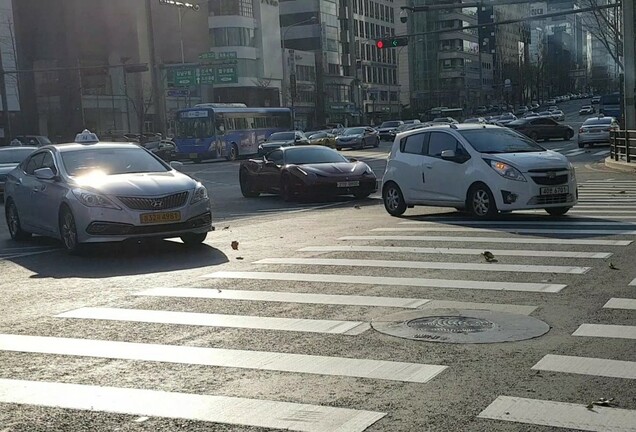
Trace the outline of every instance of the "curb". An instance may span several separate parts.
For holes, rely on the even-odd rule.
[[[636,174],[636,163],[629,163],[621,161],[616,161],[610,157],[605,158],[605,166],[612,169],[618,170],[624,172],[632,173]]]

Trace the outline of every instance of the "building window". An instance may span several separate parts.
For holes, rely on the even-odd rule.
[[[212,47],[242,46],[249,47],[255,47],[255,42],[254,31],[253,29],[238,27],[227,27],[223,28],[218,28],[210,29],[210,42]]]
[[[252,0],[209,0],[208,3],[209,11],[211,16],[220,16],[235,15],[249,17],[253,17],[253,9]]]
[[[296,77],[298,81],[315,81],[316,78],[315,73],[315,68],[311,66],[303,65],[296,65]]]

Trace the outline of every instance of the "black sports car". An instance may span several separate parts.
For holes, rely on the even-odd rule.
[[[357,198],[364,198],[376,191],[376,176],[367,164],[359,161],[350,161],[335,150],[321,146],[291,146],[274,150],[261,159],[251,159],[240,164],[239,177],[242,194],[246,197],[256,197],[263,193],[280,194],[285,201],[290,201],[300,196],[353,195]]]

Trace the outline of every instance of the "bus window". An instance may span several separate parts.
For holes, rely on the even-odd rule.
[[[220,115],[221,114],[216,114],[215,117],[215,127],[214,134],[217,135],[224,135],[226,129],[225,125],[224,116]]]

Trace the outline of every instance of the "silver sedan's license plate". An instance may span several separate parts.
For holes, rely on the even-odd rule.
[[[339,182],[337,183],[337,187],[342,188],[351,187],[355,187],[359,186],[359,181],[347,181],[345,182]]]
[[[556,195],[565,194],[569,193],[569,186],[558,186],[554,187],[544,187],[540,188],[540,195]]]

